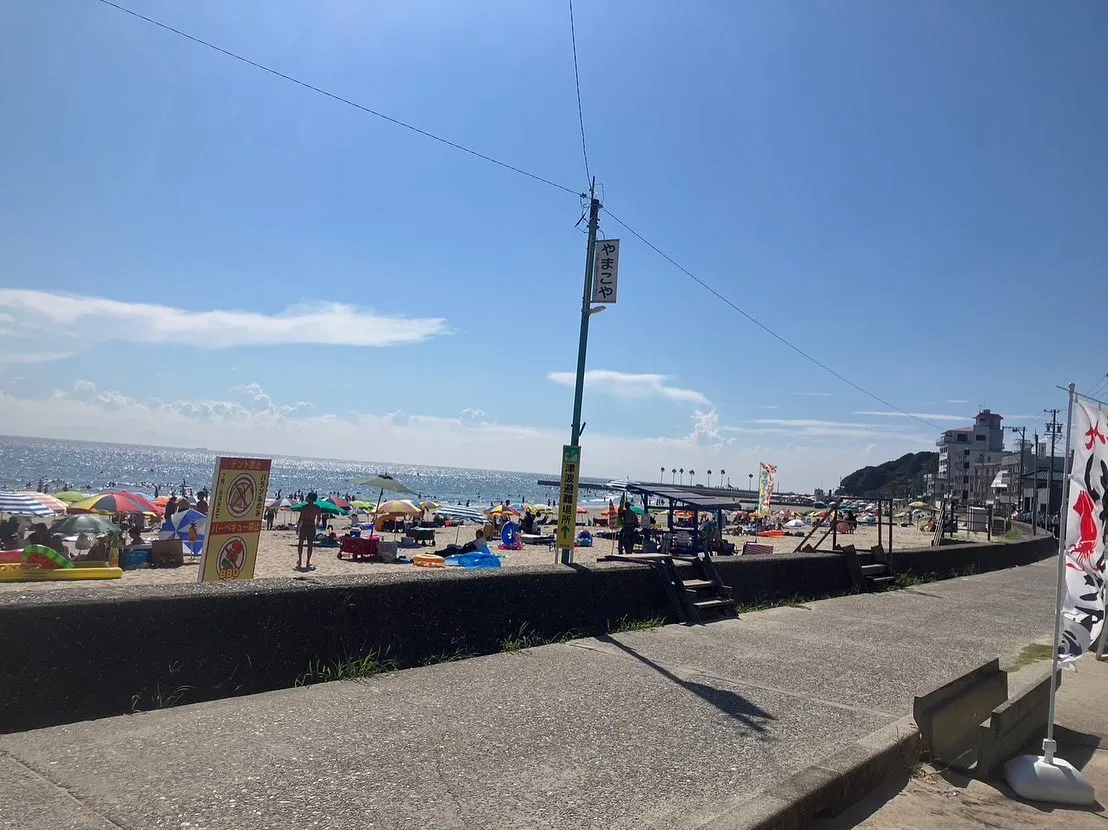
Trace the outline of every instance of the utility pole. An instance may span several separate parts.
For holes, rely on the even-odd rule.
[[[594,313],[601,310],[606,306],[599,306],[594,310],[591,306],[595,249],[598,230],[598,218],[601,204],[595,195],[595,178],[590,182],[588,236],[581,314],[579,343],[570,445],[574,447],[580,447],[580,437],[584,427],[581,421],[581,415],[590,317]],[[568,565],[573,563],[573,546],[561,549],[560,560],[561,564]]]
[[[1038,485],[1039,465],[1038,448],[1039,444],[1038,437],[1038,432],[1033,433],[1033,453],[1032,457],[1033,461],[1034,481],[1032,495],[1032,536],[1037,535],[1038,519],[1037,513],[1038,507]]]
[[[1018,495],[1019,502],[1016,510],[1017,514],[1023,512],[1024,472],[1024,461],[1026,449],[1026,426],[1017,427],[1013,426],[1004,427],[1012,431],[1020,436],[1020,443],[1019,447],[1020,455],[1019,462]]]
[[[1048,471],[1048,484],[1047,515],[1048,531],[1051,518],[1055,516],[1055,509],[1053,493],[1054,467],[1054,461],[1057,437],[1061,434],[1062,424],[1057,423],[1057,416],[1060,410],[1056,409],[1044,409],[1044,413],[1051,414],[1051,422],[1046,425],[1046,429],[1051,438],[1051,448]],[[1063,470],[1065,465],[1064,461]]]

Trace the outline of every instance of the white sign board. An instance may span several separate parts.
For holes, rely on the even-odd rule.
[[[605,239],[596,242],[593,276],[592,303],[603,304],[614,304],[617,300],[619,253],[619,239]]]

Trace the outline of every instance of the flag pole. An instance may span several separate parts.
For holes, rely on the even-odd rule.
[[[1063,490],[1058,527],[1058,558],[1054,637],[1049,690],[1047,729],[1040,756],[1018,755],[1004,765],[1004,775],[1008,784],[1017,795],[1030,800],[1076,805],[1089,805],[1095,803],[1095,790],[1081,772],[1064,759],[1056,757],[1056,743],[1054,735],[1055,704],[1059,666],[1059,644],[1061,639],[1063,602],[1066,594],[1066,542],[1069,517],[1069,495],[1072,472],[1069,468],[1075,394],[1075,386],[1071,383],[1067,390],[1069,394],[1065,444]]]
[[[1069,517],[1069,493],[1072,474],[1070,455],[1075,385],[1071,383],[1068,387],[1068,403],[1063,462],[1064,479],[1058,525],[1058,560],[1054,634],[1047,721],[1047,733],[1043,743],[1044,760],[1049,764],[1053,764],[1056,743],[1054,737],[1055,704],[1059,658],[1058,647],[1061,637],[1063,604],[1066,591],[1066,548],[1067,528]]]

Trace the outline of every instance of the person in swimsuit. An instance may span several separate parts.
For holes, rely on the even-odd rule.
[[[297,525],[298,535],[298,561],[296,569],[301,570],[305,567],[303,563],[303,555],[305,543],[307,544],[307,554],[306,567],[311,570],[311,560],[317,523],[322,511],[316,503],[318,494],[309,491],[306,498],[307,505],[301,509]]]

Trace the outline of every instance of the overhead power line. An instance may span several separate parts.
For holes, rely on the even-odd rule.
[[[644,244],[680,271],[729,307],[775,339],[813,364],[875,401],[892,410],[941,432],[943,428],[897,406],[854,382],[771,329],[679,263],[644,237],[605,207],[605,211],[611,218]]]
[[[591,175],[589,165],[585,135],[578,64],[573,7],[573,0],[569,0],[569,15],[576,91],[582,149],[587,182],[591,182]]]
[[[97,0],[103,5],[110,7],[156,27],[313,92],[371,115],[383,120],[510,171],[576,196],[582,195],[578,189],[571,188],[492,157],[388,115],[262,64],[109,0]]]

